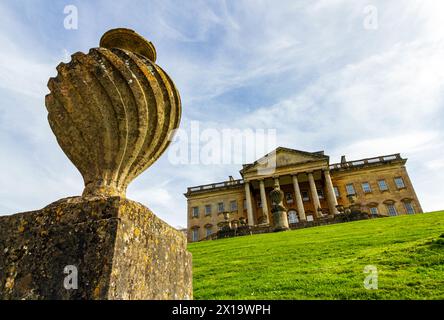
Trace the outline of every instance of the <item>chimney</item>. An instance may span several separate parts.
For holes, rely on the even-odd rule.
[[[346,157],[347,156],[343,155],[341,157],[341,164],[343,164],[347,162]]]

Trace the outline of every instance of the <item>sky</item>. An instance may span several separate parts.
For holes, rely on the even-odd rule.
[[[197,123],[202,134],[187,143],[205,149],[205,132],[221,133],[223,129],[250,129],[254,132],[275,132],[277,138],[266,145],[264,154],[279,146],[308,151],[324,150],[332,163],[339,162],[341,154],[349,160],[396,153],[408,158],[407,168],[423,208],[427,211],[444,209],[444,18],[444,2],[432,0],[374,1],[347,0],[213,1],[135,1],[0,0],[0,215],[39,209],[60,198],[82,194],[83,185],[82,177],[61,150],[48,124],[44,98],[49,91],[46,86],[48,79],[56,75],[56,67],[61,61],[68,62],[71,54],[97,47],[102,34],[112,28],[122,27],[131,28],[154,43],[157,50],[157,62],[173,79],[181,95],[183,112],[180,129],[188,135]],[[160,159],[135,180],[128,188],[127,197],[148,206],[162,219],[175,227],[186,226],[186,187],[227,180],[229,174],[240,179],[241,161],[204,161],[175,163],[167,150]],[[66,6],[74,6],[78,12],[77,28],[66,28]],[[262,155],[245,149],[242,157],[245,162],[253,161]]]

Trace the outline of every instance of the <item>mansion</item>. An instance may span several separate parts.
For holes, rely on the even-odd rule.
[[[236,180],[231,177],[228,181],[187,188],[185,195],[188,202],[188,241],[199,241],[218,231],[219,226],[223,224],[227,213],[235,226],[241,222],[253,227],[263,225],[273,225],[272,205],[270,199],[270,193],[276,185],[284,194],[283,204],[287,210],[288,224],[296,226],[300,223],[316,221],[324,217],[337,215],[339,206],[350,206],[349,197],[353,197],[369,215],[380,216],[392,216],[406,214],[422,213],[422,209],[405,166],[407,160],[396,154],[358,160],[348,162],[343,155],[340,163],[330,164],[329,157],[322,152],[308,152],[280,147],[253,163],[244,165],[240,172],[242,179]]]

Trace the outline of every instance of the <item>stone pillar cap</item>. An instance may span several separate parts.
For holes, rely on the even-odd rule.
[[[153,62],[155,62],[157,57],[156,50],[153,44],[137,33],[133,30],[125,28],[116,28],[108,31],[101,37],[99,46],[109,49],[118,48],[131,51],[141,55],[147,58]]]

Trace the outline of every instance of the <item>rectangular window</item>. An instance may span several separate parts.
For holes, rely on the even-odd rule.
[[[288,204],[292,204],[293,202],[293,197],[292,193],[286,193],[286,201]]]
[[[211,215],[211,205],[209,204],[207,205],[205,205],[205,215]]]
[[[237,202],[238,201],[234,200],[230,202],[230,210],[233,211],[237,211]]]
[[[290,224],[294,224],[299,222],[299,221],[296,211],[292,210],[291,209],[288,213],[288,221]]]
[[[397,188],[400,189],[405,188],[405,184],[402,177],[398,177],[394,179],[395,183]]]
[[[199,207],[193,207],[192,210],[192,217],[198,217],[199,215]]]
[[[347,184],[346,187],[347,195],[354,195],[356,194],[353,184]]]
[[[334,186],[334,190],[336,197],[340,197],[339,188],[336,186]]]
[[[375,216],[378,215],[379,211],[378,213],[378,208],[376,207],[370,207],[370,211],[371,215]]]
[[[219,202],[218,205],[218,213],[220,213],[224,212],[224,204],[223,202]]]
[[[318,197],[320,199],[324,199],[324,194],[322,189],[317,189]]]
[[[362,182],[362,189],[364,193],[371,193],[371,188],[369,183],[368,182],[364,182],[363,184]]]
[[[247,203],[245,198],[243,201],[243,209],[246,210],[247,208]]]
[[[212,228],[210,227],[206,227],[206,237],[207,237],[212,234]]]
[[[388,187],[386,182],[383,178],[382,180],[378,180],[378,184],[380,191],[384,191],[388,190]]]
[[[415,211],[412,203],[410,202],[405,202],[404,204],[406,211],[407,214],[415,214]]]
[[[397,212],[395,207],[394,204],[387,204],[387,209],[389,217],[390,216],[397,216]]]
[[[310,200],[309,195],[307,191],[302,191],[301,193],[303,201],[308,201]]]
[[[195,242],[199,240],[198,237],[198,230],[199,229],[196,228],[192,229],[192,241]]]

